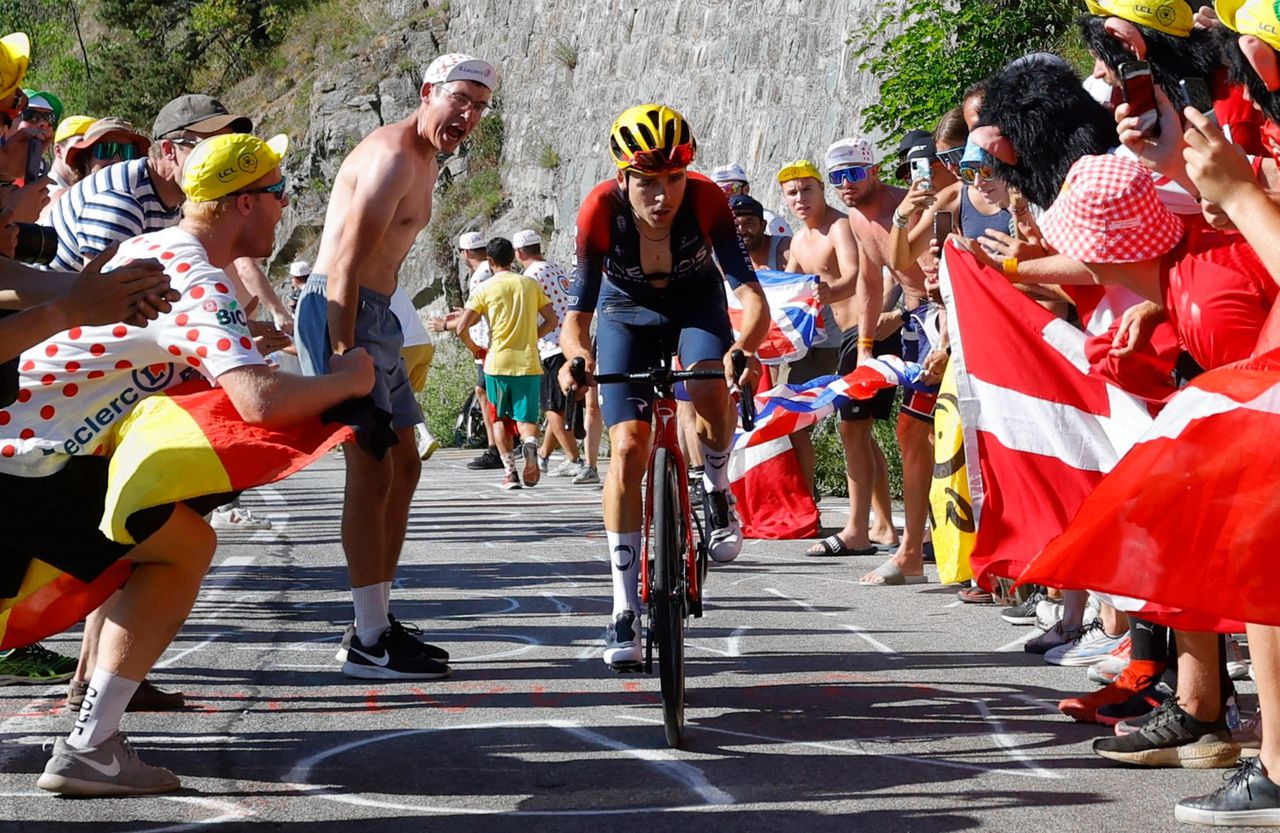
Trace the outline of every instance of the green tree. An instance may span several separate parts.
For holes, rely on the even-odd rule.
[[[1077,0],[908,0],[903,8],[852,31],[849,43],[866,45],[855,50],[860,71],[872,73],[880,82],[879,99],[863,111],[864,128],[896,138],[911,129],[930,129],[947,110],[959,105],[964,89],[996,72],[1018,56],[1037,51],[1066,51],[1076,58],[1080,48],[1074,43],[1073,20],[1083,9]]]

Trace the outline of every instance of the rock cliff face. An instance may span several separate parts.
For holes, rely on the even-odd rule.
[[[501,171],[506,210],[496,221],[459,226],[507,235],[525,225],[550,231],[550,257],[568,265],[571,256],[575,215],[580,201],[596,182],[613,173],[604,142],[613,117],[627,106],[649,100],[665,101],[685,113],[699,139],[699,169],[738,161],[752,178],[754,196],[781,213],[781,194],[772,174],[785,162],[801,157],[819,161],[830,141],[857,133],[859,112],[875,93],[874,80],[857,74],[845,24],[882,13],[885,4],[869,0],[611,0],[456,0],[430,3],[390,0],[385,3],[386,28],[370,51],[324,72],[311,87],[310,124],[289,172],[307,188],[286,217],[278,259],[313,255],[328,188],[345,153],[364,135],[382,123],[402,118],[414,108],[422,69],[441,51],[465,51],[495,62],[501,73],[501,112],[505,127]],[[403,266],[402,279],[421,307],[438,295],[443,270],[426,233]],[[466,175],[466,158],[454,158],[447,167],[452,175]],[[437,13],[424,19],[424,8]]]

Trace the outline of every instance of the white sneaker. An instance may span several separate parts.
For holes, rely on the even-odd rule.
[[[426,461],[440,448],[440,444],[423,423],[420,423],[414,426],[414,430],[417,449],[421,460]]]
[[[606,646],[603,658],[605,663],[613,668],[639,665],[641,661],[641,642],[636,612],[626,610],[616,615],[613,622],[606,630]]]
[[[245,530],[272,529],[272,523],[268,518],[256,516],[248,509],[238,506],[233,506],[229,509],[220,508],[211,513],[210,524],[214,529],[236,529]]]
[[[1063,618],[1064,605],[1059,601],[1043,600],[1036,607],[1036,615],[1035,626],[1043,631],[1047,631]]]
[[[574,477],[580,473],[584,467],[580,460],[565,460],[549,472],[550,476],[563,477]]]
[[[574,476],[572,481],[574,485],[591,484],[596,484],[600,482],[599,474],[596,468],[592,466],[586,466],[584,465],[579,473]]]
[[[1126,634],[1115,636],[1107,635],[1100,619],[1095,619],[1087,626],[1068,644],[1060,645],[1046,651],[1044,655],[1046,663],[1068,667],[1077,667],[1088,666],[1106,659],[1111,656],[1111,651],[1117,648],[1124,639]]]
[[[708,551],[711,558],[718,563],[732,562],[741,552],[743,540],[740,524],[734,509],[736,500],[730,491],[706,493],[705,500],[706,518],[708,529]]]

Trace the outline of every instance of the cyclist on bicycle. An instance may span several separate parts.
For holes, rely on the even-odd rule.
[[[687,171],[697,148],[690,126],[678,112],[661,104],[644,104],[627,109],[613,124],[608,142],[618,175],[600,183],[585,199],[578,215],[576,264],[561,339],[566,361],[559,378],[566,393],[574,388],[570,365],[575,358],[584,358],[589,372],[596,372],[591,353],[590,323],[597,313],[598,373],[644,372],[659,365],[660,353],[676,351],[684,369],[709,369],[723,365],[729,385],[754,384],[760,369],[754,353],[769,327],[768,305],[739,238],[724,193],[709,179]],[[613,568],[613,618],[606,637],[605,663],[617,667],[641,662],[638,573],[641,552],[642,484],[650,452],[654,392],[650,384],[607,384],[600,391],[602,413],[610,431],[611,463],[604,491],[604,519]],[[697,435],[706,462],[703,477],[710,558],[718,562],[732,561],[741,550],[742,535],[729,490],[728,462],[735,417],[726,385],[716,381],[686,382],[697,416]],[[726,278],[744,310],[741,339],[734,341],[722,279]],[[751,358],[741,378],[735,378],[729,353],[740,348]]]

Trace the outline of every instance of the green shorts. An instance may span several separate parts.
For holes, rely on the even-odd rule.
[[[497,376],[485,374],[485,384],[487,397],[495,409],[497,418],[507,417],[518,422],[537,424],[540,419],[540,375],[508,376]]]

